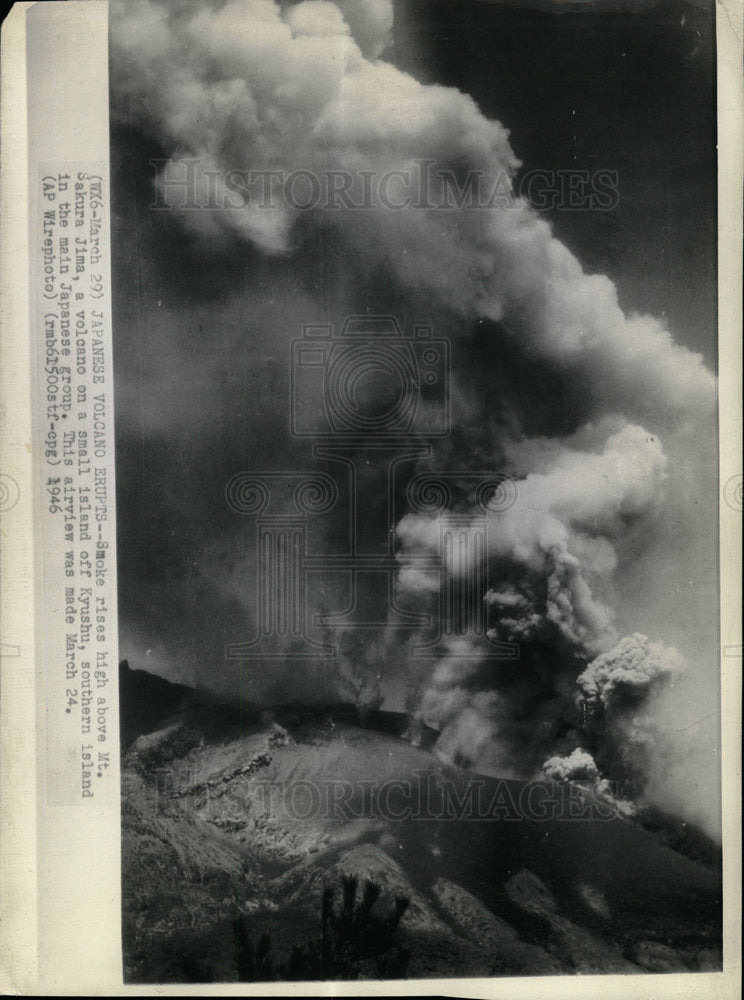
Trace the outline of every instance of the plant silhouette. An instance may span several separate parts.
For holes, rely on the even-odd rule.
[[[361,898],[357,901],[358,879],[353,876],[342,876],[339,905],[335,902],[336,893],[332,887],[325,887],[322,898],[320,938],[295,946],[286,961],[277,963],[270,958],[271,940],[267,934],[262,935],[254,947],[247,919],[241,914],[234,923],[238,982],[376,978],[404,978],[410,952],[400,944],[398,927],[410,901],[404,897],[396,897],[391,906],[381,907],[381,888],[369,880],[365,883]]]

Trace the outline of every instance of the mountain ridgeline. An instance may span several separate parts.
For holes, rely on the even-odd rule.
[[[721,883],[719,850],[705,835],[673,817],[650,811],[633,821],[620,817],[589,790],[564,783],[514,781],[479,775],[443,762],[433,751],[437,733],[426,728],[410,740],[405,715],[387,712],[360,713],[352,706],[282,706],[270,711],[224,704],[127,665],[120,666],[122,752],[123,916],[125,979],[129,983],[358,979],[706,971],[721,968]]]

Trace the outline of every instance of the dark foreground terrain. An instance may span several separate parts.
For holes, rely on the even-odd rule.
[[[591,794],[568,786],[536,785],[479,776],[443,763],[430,749],[434,734],[424,731],[413,745],[403,738],[406,718],[392,713],[372,713],[362,719],[348,706],[256,712],[211,704],[188,689],[123,665],[121,669],[123,764],[123,926],[126,981],[151,983],[287,979],[436,977],[707,971],[721,968],[720,928],[721,884],[715,845],[678,821],[655,814],[647,828],[617,816]]]

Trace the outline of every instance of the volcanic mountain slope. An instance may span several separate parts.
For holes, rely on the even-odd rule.
[[[358,906],[367,881],[382,890],[373,912],[382,914],[390,953],[349,965],[349,975],[466,976],[702,970],[720,968],[720,874],[683,856],[637,825],[611,814],[606,805],[573,787],[508,781],[478,775],[444,764],[426,745],[412,746],[402,738],[406,718],[390,713],[372,713],[361,719],[350,706],[253,712],[201,702],[194,694],[153,684],[141,677],[151,704],[127,730],[130,740],[123,755],[123,918],[126,977],[129,982],[228,981],[241,977],[240,950],[263,955],[255,979],[279,975],[322,978],[324,966],[306,959],[326,939],[329,893],[358,893]],[[129,705],[134,704],[139,672],[127,671]],[[399,919],[388,919],[398,899],[408,901]],[[154,726],[159,700],[164,712]]]

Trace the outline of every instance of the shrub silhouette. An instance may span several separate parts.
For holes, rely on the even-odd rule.
[[[269,957],[271,943],[269,934],[263,934],[254,948],[251,941],[247,920],[241,913],[233,924],[237,964],[237,979],[241,982],[271,981],[278,978],[278,971]]]
[[[254,948],[246,918],[240,915],[234,923],[238,981],[355,979],[360,978],[404,978],[410,952],[399,943],[398,927],[410,901],[404,897],[396,897],[392,906],[380,912],[374,908],[381,895],[380,887],[367,880],[361,898],[357,901],[358,879],[353,876],[342,876],[340,905],[336,908],[334,888],[326,887],[322,896],[321,937],[294,947],[288,959],[282,963],[274,963],[270,957],[271,941],[265,933]]]

